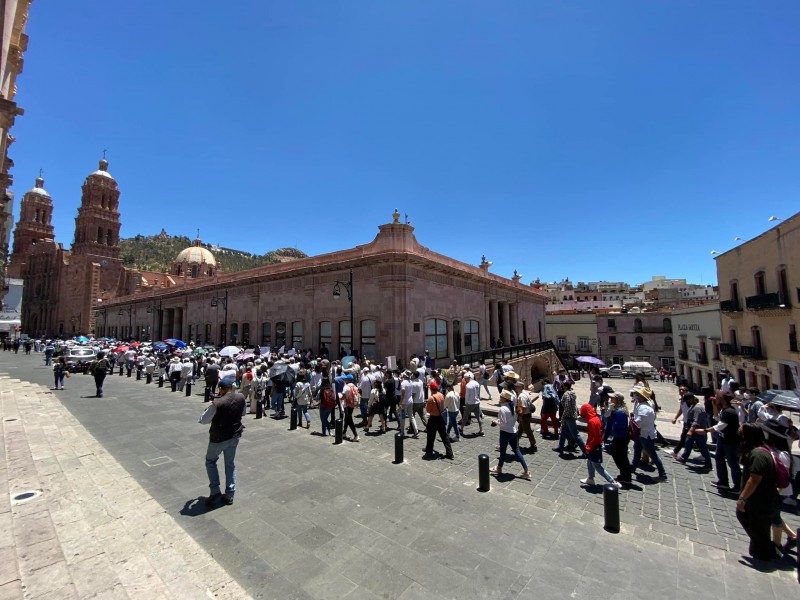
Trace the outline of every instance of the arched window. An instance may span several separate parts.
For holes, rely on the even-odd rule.
[[[754,278],[755,288],[755,295],[762,295],[766,293],[765,276],[764,271],[760,271],[755,274]]]
[[[640,347],[641,347],[644,345],[642,336],[636,336],[635,341],[635,346]]]
[[[666,334],[666,332],[671,332],[672,328],[671,319],[667,318],[663,318],[663,330]]]
[[[111,229],[108,229],[106,233],[106,244],[109,246],[113,245],[113,237]]]
[[[303,349],[303,321],[296,321],[292,323],[292,346],[299,351]]]
[[[669,336],[666,336],[664,339],[664,346],[667,347],[672,347],[673,345],[673,338]]]
[[[634,322],[634,332],[642,332],[642,320],[638,318],[636,318]]]
[[[250,330],[249,323],[242,323],[241,328],[242,340],[242,344],[245,346],[249,345],[250,341]]]
[[[199,268],[197,265],[193,265],[191,268],[191,277],[194,278],[198,277],[199,273]]]
[[[238,345],[239,341],[239,327],[237,323],[232,323],[230,326],[230,336],[232,345]]]
[[[425,328],[425,349],[433,359],[447,357],[448,353],[448,345],[447,322],[441,319],[426,319],[424,324]]]

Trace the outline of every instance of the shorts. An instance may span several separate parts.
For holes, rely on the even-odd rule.
[[[469,404],[464,407],[463,421],[465,421],[470,419],[473,414],[477,420],[481,420],[483,417],[480,408],[480,404]]]
[[[384,406],[382,402],[377,402],[370,407],[368,412],[369,416],[383,415],[384,411]]]

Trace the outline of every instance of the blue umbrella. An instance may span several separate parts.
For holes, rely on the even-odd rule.
[[[169,345],[173,346],[176,348],[186,348],[187,344],[180,340],[172,338],[171,338],[164,340],[164,342]]]
[[[163,351],[168,349],[168,345],[163,342],[156,342],[152,344],[153,348],[160,351]]]
[[[80,343],[85,343],[89,341],[90,340],[86,337],[84,336],[80,336],[76,338],[76,341]]]

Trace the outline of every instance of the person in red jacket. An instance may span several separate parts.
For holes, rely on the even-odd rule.
[[[614,479],[605,469],[602,465],[602,458],[603,454],[602,449],[603,444],[602,439],[602,424],[594,409],[590,404],[586,403],[581,406],[579,412],[580,416],[586,421],[588,438],[585,453],[587,457],[588,478],[579,480],[581,484],[587,486],[592,486],[596,485],[594,477],[596,471],[610,483],[620,488],[621,484]]]

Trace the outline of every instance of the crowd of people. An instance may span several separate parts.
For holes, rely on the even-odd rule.
[[[278,420],[295,410],[299,429],[312,429],[311,409],[318,409],[319,430],[312,433],[326,437],[334,435],[336,421],[341,419],[345,439],[357,444],[364,434],[380,435],[394,429],[400,436],[417,438],[425,427],[425,454],[454,459],[454,444],[468,438],[485,436],[482,391],[491,399],[490,382],[498,389],[498,415],[489,425],[499,427],[498,462],[490,471],[500,475],[510,459],[519,462],[523,470],[516,476],[530,481],[531,474],[520,444],[524,436],[528,441],[527,454],[539,451],[532,423],[538,409],[542,437],[558,440],[554,450],[560,454],[580,452],[587,465],[587,477],[580,480],[581,486],[597,486],[597,476],[620,489],[631,485],[641,466],[652,463],[658,474],[655,483],[669,480],[657,448],[670,446],[657,430],[656,415],[660,408],[646,376],[638,375],[627,395],[612,389],[597,372],[592,373],[588,401],[579,404],[571,376],[563,369],[532,385],[525,384],[507,360],[489,367],[452,364],[448,368],[434,369],[429,355],[412,356],[405,369],[349,356],[337,361],[315,356],[309,351],[275,352],[259,348],[229,356],[192,347],[133,345],[113,351],[114,342],[102,344],[87,371],[94,377],[97,397],[102,397],[105,377],[119,367],[120,373],[167,381],[176,392],[202,378],[205,383],[205,401],[209,403],[199,422],[211,424],[206,463],[211,491],[205,502],[232,504],[236,488],[235,451],[244,428],[243,419],[247,413],[270,413]],[[716,470],[716,485],[722,492],[736,496],[737,515],[750,540],[750,556],[765,561],[777,559],[797,546],[796,535],[780,516],[783,498],[797,495],[797,468],[791,457],[791,444],[798,439],[798,430],[779,406],[759,400],[757,390],[742,389],[726,371],[717,389],[704,388],[701,398],[678,386],[680,406],[672,421],[683,421],[682,434],[672,451],[675,462],[685,465],[696,448],[703,460],[700,471]],[[45,341],[31,346],[46,353],[45,362],[53,368],[55,389],[63,389],[65,376],[69,375],[64,358]],[[220,455],[224,456],[226,484],[223,492],[216,466]],[[602,463],[609,454],[618,474],[612,475]],[[579,417],[585,423],[586,441],[578,428]],[[708,444],[708,434],[715,446],[713,462]],[[443,449],[437,452],[437,437]]]

